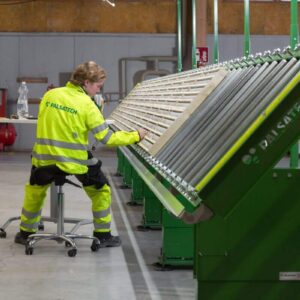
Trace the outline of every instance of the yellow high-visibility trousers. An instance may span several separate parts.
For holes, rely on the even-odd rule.
[[[44,200],[46,196],[46,192],[50,185],[41,186],[39,185],[31,185],[28,183],[26,183],[25,188],[25,193],[21,217],[20,229],[24,231],[31,232],[36,232],[40,221],[42,208],[44,204]]]
[[[110,211],[111,207],[111,191],[109,186],[106,184],[100,189],[96,189],[94,185],[92,186],[85,186],[83,187],[86,193],[92,202],[92,207],[94,226],[94,232],[109,232],[111,224],[111,215]]]

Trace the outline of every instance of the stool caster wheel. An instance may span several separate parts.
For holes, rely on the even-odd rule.
[[[68,256],[71,257],[75,257],[77,253],[77,249],[72,249],[68,251]]]
[[[39,232],[40,231],[44,231],[44,224],[39,224],[38,227]]]
[[[5,231],[1,228],[0,231],[0,238],[6,238],[7,235]]]
[[[26,245],[25,250],[25,254],[28,255],[32,255],[33,253],[33,247],[29,246]]]
[[[94,253],[95,252],[99,251],[100,247],[101,246],[97,244],[93,244],[91,247],[91,249]]]
[[[91,251],[93,252],[97,252],[100,248],[100,244],[92,243],[91,247]]]

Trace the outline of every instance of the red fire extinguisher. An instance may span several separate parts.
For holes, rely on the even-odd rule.
[[[0,117],[5,117],[6,115],[6,110],[7,94],[7,89],[1,88],[0,89]]]
[[[7,124],[0,124],[0,151],[3,151],[5,146],[9,146],[13,144],[17,136],[15,128],[13,125],[14,124],[5,123]]]

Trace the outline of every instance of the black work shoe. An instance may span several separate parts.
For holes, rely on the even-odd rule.
[[[17,233],[15,237],[15,243],[19,244],[26,245],[27,241],[27,238],[32,234],[34,234],[34,232],[29,232],[21,231]]]
[[[121,240],[119,236],[112,236],[112,235],[108,238],[104,239],[100,239],[100,248],[109,247],[117,247],[121,245]]]
[[[109,233],[102,233],[94,232],[94,236],[98,238],[100,242],[100,248],[111,247],[117,247],[121,245],[121,240],[119,236],[114,236]],[[95,242],[94,240],[92,246],[93,246]]]

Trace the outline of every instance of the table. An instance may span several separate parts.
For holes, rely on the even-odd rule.
[[[37,119],[14,119],[2,117],[0,117],[0,123],[5,123],[22,124],[35,124],[37,123]]]

